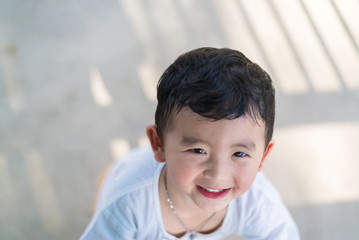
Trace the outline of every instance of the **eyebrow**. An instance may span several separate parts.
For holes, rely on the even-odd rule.
[[[184,145],[190,145],[198,143],[207,143],[207,141],[203,140],[193,137],[187,136],[183,136],[181,140],[181,144]]]
[[[235,144],[232,146],[238,147],[242,147],[248,149],[246,150],[255,151],[256,149],[256,144],[252,141],[246,141],[242,143]]]
[[[183,136],[181,140],[181,144],[185,146],[193,145],[194,144],[199,143],[210,144],[205,140],[204,140],[189,136]],[[233,143],[233,147],[242,147],[247,149],[248,150],[255,151],[256,147],[256,145],[253,141],[249,140],[247,141],[242,142],[234,144]]]

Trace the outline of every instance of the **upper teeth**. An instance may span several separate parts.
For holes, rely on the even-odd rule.
[[[217,193],[222,191],[223,190],[215,189],[206,188],[204,189],[210,192],[216,192]]]

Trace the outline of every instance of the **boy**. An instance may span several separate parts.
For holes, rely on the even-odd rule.
[[[150,149],[140,149],[133,152],[113,166],[105,180],[93,219],[80,239],[146,239],[150,240],[165,239],[221,239],[234,234],[250,239],[297,240],[299,235],[295,224],[275,189],[260,171],[266,158],[274,146],[272,138],[275,110],[274,89],[269,75],[257,65],[248,60],[242,53],[229,49],[201,48],[182,55],[164,72],[159,81],[157,95],[158,103],[155,115],[155,125],[148,126],[146,130],[153,154]]]

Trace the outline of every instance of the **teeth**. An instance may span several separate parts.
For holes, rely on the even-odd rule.
[[[204,189],[207,190],[207,191],[217,193],[223,191],[223,190],[214,189],[206,188]]]

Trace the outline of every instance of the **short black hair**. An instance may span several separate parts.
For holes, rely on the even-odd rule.
[[[155,115],[155,123],[157,128],[157,132],[162,141],[164,140],[164,133],[170,129],[173,123],[173,117],[181,110],[186,107],[190,108],[194,112],[202,116],[213,120],[228,119],[234,119],[248,113],[255,121],[259,117],[264,121],[266,130],[265,137],[266,147],[272,138],[275,113],[275,90],[270,76],[258,65],[250,61],[245,55],[238,51],[226,48],[217,49],[215,48],[206,47],[193,50],[180,56],[168,67],[160,78],[157,88],[157,97],[158,103]]]

